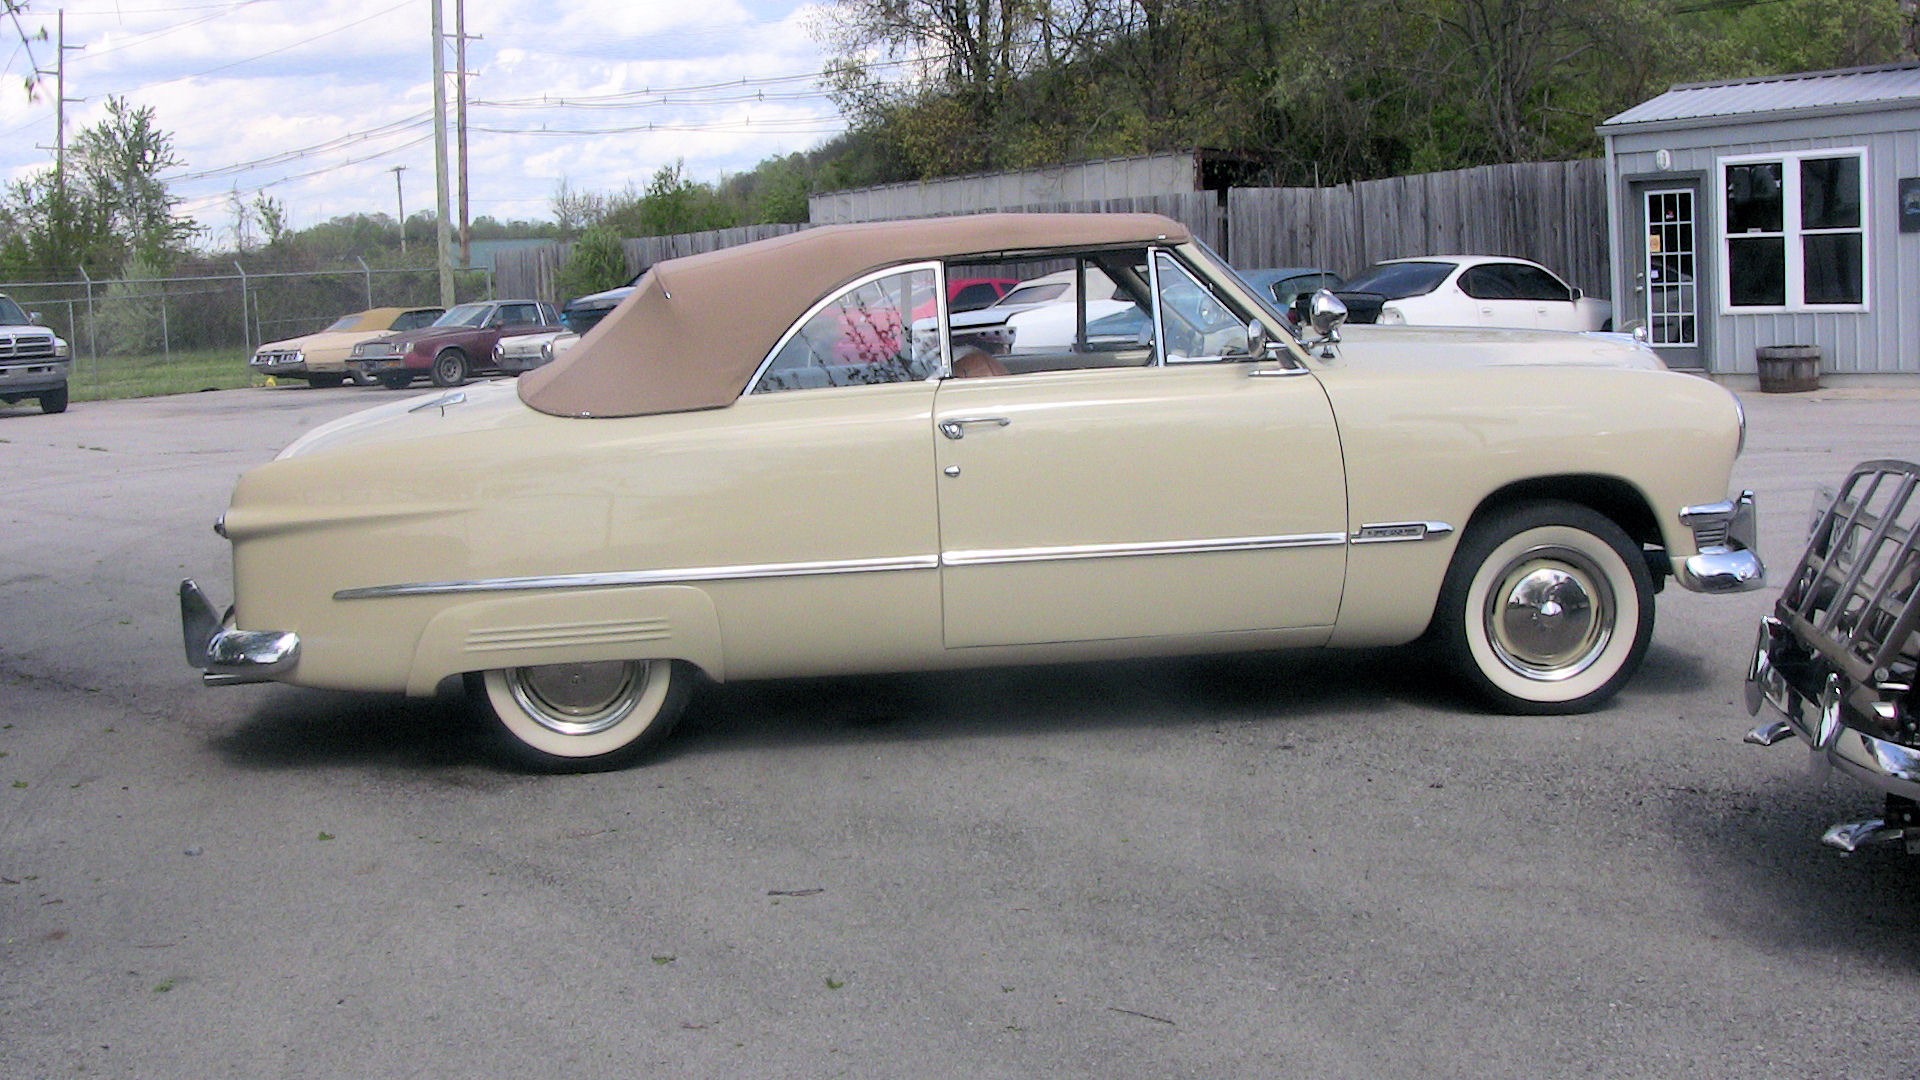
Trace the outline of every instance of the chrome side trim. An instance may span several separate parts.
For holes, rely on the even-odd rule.
[[[405,596],[641,586],[736,580],[766,579],[938,569],[942,566],[974,566],[1018,563],[1283,549],[1343,545],[1348,539],[1340,532],[1205,540],[944,552],[939,555],[620,572],[607,572],[451,581],[405,583],[344,589],[333,593],[333,599],[343,601]]]
[[[1409,521],[1384,523],[1364,524],[1352,534],[1351,542],[1357,544],[1420,541],[1439,538],[1451,534],[1454,530],[1450,524],[1436,521]]]
[[[1341,532],[1276,536],[1227,538],[1203,540],[1004,549],[989,549],[944,552],[939,559],[944,566],[969,566],[1187,554],[1201,554],[1343,545],[1347,539]]]
[[[768,578],[778,578],[938,569],[938,556],[918,556],[658,570],[549,575],[456,581],[422,582],[342,589],[332,595],[337,601],[403,596],[638,586]]]

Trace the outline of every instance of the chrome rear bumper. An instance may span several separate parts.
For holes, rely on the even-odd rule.
[[[189,665],[202,670],[206,685],[227,685],[273,681],[292,669],[298,661],[300,644],[296,633],[285,631],[244,631],[233,628],[231,609],[222,617],[193,580],[182,580],[179,590],[185,651]]]

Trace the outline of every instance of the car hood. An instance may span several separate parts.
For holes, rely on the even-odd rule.
[[[1399,369],[1429,371],[1442,368],[1535,367],[1593,367],[1664,370],[1665,365],[1650,347],[1627,334],[1482,328],[1362,325],[1342,327],[1337,362],[1384,370]]]
[[[493,430],[535,415],[519,401],[513,380],[494,380],[430,394],[412,396],[344,416],[314,428],[284,448],[275,460],[282,460],[341,450],[477,430]]]
[[[386,339],[392,342],[400,352],[405,352],[421,344],[430,344],[438,342],[465,339],[485,332],[485,328],[478,327],[451,326],[447,327],[429,327],[385,335]]]

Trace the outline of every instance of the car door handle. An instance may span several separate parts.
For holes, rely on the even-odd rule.
[[[988,424],[1000,427],[1008,427],[1012,421],[1006,417],[958,417],[941,421],[938,426],[941,433],[951,440],[959,440],[964,437],[966,426]]]

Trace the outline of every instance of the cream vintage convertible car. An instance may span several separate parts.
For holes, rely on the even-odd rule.
[[[181,584],[187,654],[210,684],[275,680],[311,687],[427,694],[460,675],[499,747],[527,767],[586,770],[629,761],[668,732],[695,677],[735,680],[1306,646],[1383,646],[1430,638],[1494,708],[1529,714],[1589,710],[1622,687],[1647,649],[1660,583],[1717,593],[1760,585],[1751,494],[1727,491],[1745,422],[1734,396],[1708,381],[1668,371],[1630,338],[1522,331],[1339,329],[1338,301],[1320,295],[1306,341],[1270,336],[1284,318],[1172,219],[1121,215],[1006,215],[827,227],[656,265],[627,300],[564,357],[521,378],[401,400],[318,427],[242,478],[218,529],[231,541],[236,604],[223,618],[191,580]],[[1141,309],[1141,332],[1095,340],[1084,331],[1053,353],[994,354],[914,332],[911,303],[955,276],[1032,278],[1065,269],[1106,274]]]

